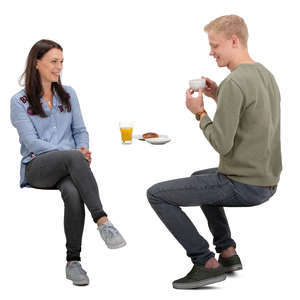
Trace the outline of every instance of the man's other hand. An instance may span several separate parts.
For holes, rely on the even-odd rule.
[[[206,81],[206,85],[203,91],[204,94],[208,97],[213,98],[216,102],[217,95],[217,91],[218,87],[216,83],[210,79],[202,76]]]

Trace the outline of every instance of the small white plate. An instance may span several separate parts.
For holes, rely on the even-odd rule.
[[[158,138],[152,138],[144,139],[149,143],[155,145],[160,145],[165,144],[171,141],[171,139],[169,137],[165,136],[164,137],[160,135],[159,136]]]
[[[143,138],[143,135],[133,135],[133,138],[143,141],[147,140]],[[168,136],[166,135],[158,135],[159,138],[168,138]]]

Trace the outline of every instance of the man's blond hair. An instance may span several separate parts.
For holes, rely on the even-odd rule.
[[[247,47],[248,35],[248,31],[247,26],[244,20],[240,17],[236,15],[226,15],[218,18],[212,21],[203,28],[205,32],[214,31],[217,33],[223,33],[228,40],[233,34],[237,36],[243,46]]]

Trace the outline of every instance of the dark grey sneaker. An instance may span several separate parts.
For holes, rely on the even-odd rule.
[[[80,285],[80,286],[89,284],[89,279],[85,270],[83,270],[79,261],[71,261],[70,263],[66,265],[66,278],[72,281],[74,285]]]
[[[228,258],[223,258],[220,254],[218,261],[225,269],[225,270],[227,273],[240,270],[242,269],[242,264],[240,259],[238,255],[234,255]]]
[[[226,279],[226,274],[224,269],[222,265],[217,268],[211,269],[206,268],[203,266],[194,265],[191,271],[184,277],[173,282],[173,288],[178,289],[192,289],[199,288],[204,286],[222,281]]]
[[[98,229],[102,238],[106,244],[108,248],[113,249],[121,248],[122,247],[126,245],[126,242],[122,236],[119,232],[113,225],[110,221],[107,221],[102,224],[103,225],[98,226]]]

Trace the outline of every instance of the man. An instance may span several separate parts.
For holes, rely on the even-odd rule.
[[[273,76],[262,64],[254,62],[249,55],[247,47],[248,32],[247,27],[243,19],[235,15],[219,17],[203,28],[207,32],[211,50],[210,55],[214,57],[219,67],[227,67],[231,72],[218,87],[215,82],[206,77],[206,86],[203,92],[207,96],[213,98],[217,104],[217,108],[213,121],[209,117],[204,109],[203,96],[201,89],[197,97],[193,97],[191,88],[186,91],[186,106],[196,117],[200,122],[200,127],[208,141],[220,155],[219,168],[210,169],[196,172],[190,177],[159,183],[151,187],[147,192],[147,196],[152,207],[170,231],[186,250],[194,265],[191,271],[184,277],[173,282],[173,288],[184,289],[195,288],[221,281],[226,278],[226,273],[242,269],[241,261],[235,250],[236,244],[232,237],[223,207],[233,207],[252,206],[261,204],[268,200],[276,191],[282,167],[281,160],[280,131],[280,93]],[[206,216],[216,250],[220,254],[217,262],[206,240],[200,235],[195,227],[179,206],[200,206]]]

